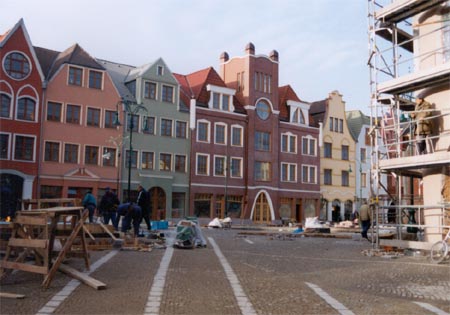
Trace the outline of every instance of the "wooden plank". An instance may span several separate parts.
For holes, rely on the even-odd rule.
[[[431,242],[420,242],[416,241],[396,240],[384,239],[380,239],[380,245],[385,246],[389,246],[401,248],[407,248],[423,250],[430,250],[433,243]]]
[[[95,237],[89,232],[89,228],[88,230],[84,224],[83,226],[83,231],[87,234],[88,234],[89,237],[94,241],[95,241]]]
[[[76,279],[77,279],[91,287],[98,290],[106,289],[106,284],[102,283],[102,282],[91,277],[69,266],[62,264],[59,266],[59,270],[68,275]]]
[[[4,260],[0,262],[1,267],[7,269],[14,269],[19,270],[36,273],[42,274],[46,275],[48,272],[48,268],[45,266],[39,266],[23,263],[16,262],[10,261],[4,261]]]
[[[22,299],[26,296],[25,295],[21,294],[8,293],[4,292],[0,292],[0,297],[7,298],[18,299]]]
[[[39,217],[33,216],[28,216],[22,213],[16,217],[14,221],[14,223],[21,224],[33,225],[42,226],[46,226],[48,223],[48,219],[44,216],[37,216]]]
[[[120,240],[116,238],[105,225],[101,222],[99,222],[99,224],[106,233],[115,241]]]
[[[33,248],[37,248],[44,249],[48,247],[48,240],[40,239],[26,239],[14,238],[10,238],[8,244],[9,246],[18,247]]]

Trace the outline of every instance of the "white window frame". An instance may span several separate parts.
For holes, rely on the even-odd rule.
[[[234,112],[235,108],[233,102],[233,96],[235,95],[236,91],[235,89],[225,88],[227,87],[221,87],[209,84],[207,86],[207,91],[211,92],[210,93],[210,96],[208,104],[208,108],[213,110],[217,110],[224,111],[222,105],[223,99],[222,95],[225,94],[229,96],[229,100],[228,112]],[[215,93],[219,94],[219,109],[214,108],[213,105],[213,93]]]
[[[300,123],[300,119],[301,118],[297,117],[297,122],[295,122],[295,124],[304,125],[309,126],[309,113],[310,105],[309,103],[293,101],[288,99],[287,104],[290,108],[290,119],[289,121],[294,124],[294,115],[299,115],[300,110],[304,117],[305,123],[303,124]],[[298,109],[299,111],[296,110]]]
[[[158,82],[157,82],[150,80],[144,80],[142,95],[143,99],[156,101],[158,100],[159,86]],[[146,83],[152,83],[156,85],[155,96],[155,98],[154,99],[150,98],[147,98],[145,94],[145,89]]]
[[[160,65],[157,65],[156,72],[157,75],[159,76],[163,76],[164,74],[164,66]]]
[[[283,133],[281,134],[280,145],[281,152],[285,153],[296,154],[297,154],[298,150],[297,149],[298,145],[297,140],[297,135],[294,134],[290,132],[286,132],[288,133]],[[283,140],[283,136],[287,136],[287,151],[283,151],[283,147],[282,144]],[[291,152],[291,137],[293,137],[295,141],[295,147],[293,152]]]
[[[13,119],[13,105],[14,107],[13,95],[5,91],[1,91],[0,94],[5,94],[3,95],[9,96],[10,100],[9,112],[9,116],[7,117],[1,117],[0,119],[11,120]]]
[[[159,160],[158,167],[158,171],[163,172],[172,172],[173,168],[173,154],[169,152],[159,152],[158,162]],[[161,169],[161,154],[166,154],[170,156],[170,169],[168,170]]]
[[[57,163],[61,163],[62,153],[62,143],[61,141],[45,140],[44,139],[44,143],[42,155],[42,161],[48,163],[46,162],[50,162],[51,163],[55,161],[46,161],[45,158],[46,151],[45,153],[46,143],[50,142],[53,143],[59,143],[60,149],[58,154],[58,158]]]
[[[5,135],[4,134],[8,135],[8,140],[7,151],[7,155],[6,159],[4,159],[0,158],[0,160],[11,160],[12,155],[11,154],[11,149],[12,137],[12,133],[4,132],[0,132],[1,135]]]
[[[64,142],[63,144],[62,151],[62,163],[67,164],[80,164],[81,156],[81,149],[82,145],[79,143],[68,142]],[[78,146],[77,155],[77,161],[74,163],[69,162],[65,162],[65,146],[66,144],[70,145],[74,145]]]
[[[188,161],[188,156],[185,154],[178,153],[174,153],[173,156],[173,170],[174,172],[183,173],[187,173]],[[176,157],[179,156],[183,156],[185,158],[185,162],[184,169],[183,171],[177,171],[176,168]]]
[[[214,124],[214,143],[218,145],[227,145],[228,141],[227,136],[228,136],[227,129],[227,124],[219,122],[218,122]],[[217,130],[217,126],[223,126],[224,128],[224,143],[218,143],[217,140],[216,135]]]
[[[160,130],[160,136],[165,137],[173,138],[174,136],[174,120],[173,118],[165,117],[160,117],[160,127],[159,132]],[[163,118],[165,120],[170,120],[171,122],[171,134],[170,136],[164,135],[162,135],[162,129],[161,131],[162,126],[162,122]]]
[[[13,145],[11,153],[12,160],[14,161],[18,161],[26,163],[35,163],[36,161],[36,148],[37,144],[36,141],[37,137],[35,135],[25,134],[19,134],[17,133],[13,135],[14,138]],[[16,138],[19,136],[27,137],[32,138],[34,138],[33,155],[32,160],[28,161],[29,160],[25,160],[15,159],[14,152],[15,154]]]
[[[226,177],[227,175],[227,157],[222,155],[214,155],[214,177]],[[216,166],[215,162],[217,158],[223,159],[224,161],[224,173],[223,175],[219,174],[217,174]]]
[[[28,95],[21,95],[21,96],[17,98],[15,108],[15,120],[28,123],[34,123],[38,121],[38,117],[39,101],[37,98],[27,94]],[[18,112],[19,112],[18,108],[20,99],[22,99],[23,98],[28,98],[33,100],[34,102],[35,100],[34,116],[34,120],[29,120],[19,119],[18,116]]]
[[[175,86],[168,84],[162,84],[161,91],[161,101],[165,103],[172,103],[172,105],[175,101],[175,90],[176,90]],[[171,87],[172,89],[172,100],[171,102],[164,100],[163,99],[162,95],[164,88],[165,87]]]
[[[312,135],[302,136],[302,155],[315,156],[317,156],[317,139],[311,136]],[[310,149],[311,143],[309,142],[313,141],[314,143],[314,151],[311,155]],[[304,149],[303,143],[306,139],[307,141],[307,151],[309,152],[304,152],[303,147]]]
[[[297,164],[295,163],[288,163],[282,162],[281,164],[280,173],[281,181],[284,182],[289,182],[293,183],[297,182]],[[283,168],[284,164],[287,168],[287,172],[288,171],[286,180],[283,180]],[[290,168],[292,166],[296,167],[295,168],[294,173],[292,174],[291,175]],[[292,177],[293,176],[293,179]]]
[[[302,172],[301,176],[302,182],[302,183],[307,184],[317,184],[317,166],[313,165],[303,164],[301,165],[302,169],[301,168]],[[315,179],[314,182],[311,182],[310,174],[310,170],[311,168],[314,169],[315,177],[314,175]],[[303,173],[304,167],[307,167],[307,181],[304,181],[304,171]]]
[[[196,141],[199,142],[206,143],[210,143],[211,135],[211,122],[206,120],[201,119],[203,120],[199,120],[198,119],[197,124]],[[207,129],[208,133],[207,135],[207,139],[206,141],[202,140],[199,140],[199,127],[200,123],[204,123],[207,124]]]
[[[243,147],[243,141],[244,131],[244,127],[240,125],[232,125],[231,128],[231,146],[238,147]],[[240,143],[237,145],[233,143],[233,132],[235,129],[239,129],[241,130],[240,135]]]
[[[208,154],[200,153],[196,153],[196,159],[195,170],[195,174],[198,176],[209,176],[210,174],[210,155]],[[199,174],[198,171],[198,158],[199,156],[203,156],[206,157],[206,174]]]
[[[154,151],[141,150],[140,155],[140,169],[145,170],[155,170],[155,165],[156,155]],[[152,162],[153,167],[151,168],[142,168],[143,161],[142,159],[143,153],[153,153],[153,157]]]
[[[90,85],[90,73],[93,72],[101,73],[102,76],[101,81],[101,88],[96,90],[102,91],[104,90],[105,78],[105,72],[97,69],[88,69],[88,79],[87,77],[88,82],[87,87],[90,89],[95,89],[97,88],[92,88],[88,85]]]
[[[243,158],[237,157],[231,157],[230,160],[230,165],[229,163],[230,169],[230,177],[233,178],[242,178],[243,176]],[[240,167],[239,171],[239,175],[237,176],[233,176],[233,173],[231,169],[233,164],[232,165],[233,160],[238,160],[239,162]]]

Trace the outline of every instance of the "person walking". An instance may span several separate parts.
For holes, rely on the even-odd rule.
[[[99,204],[99,214],[103,216],[103,223],[105,224],[109,224],[110,219],[112,221],[111,222],[117,230],[116,221],[117,213],[117,209],[120,203],[118,198],[116,194],[109,188],[111,187],[106,187],[105,192]]]
[[[367,201],[364,201],[362,206],[360,208],[359,213],[359,217],[361,229],[361,233],[362,237],[366,239],[370,242],[372,242],[368,239],[368,235],[367,233],[371,225],[371,214],[370,209],[367,203]]]
[[[97,206],[97,202],[95,197],[93,195],[91,189],[89,189],[86,193],[83,199],[82,204],[85,209],[88,209],[89,213],[89,223],[93,223],[94,220],[93,219],[95,210]]]
[[[132,223],[134,231],[134,236],[138,238],[139,232],[139,228],[141,220],[141,208],[137,205],[132,202],[130,203],[124,203],[119,206],[117,210],[117,216],[118,214],[117,222],[119,222],[121,216],[123,216],[121,230],[125,234],[130,228]]]
[[[142,214],[141,220],[140,224],[144,220],[146,224],[149,231],[151,230],[150,217],[149,196],[148,191],[147,193],[143,186],[139,185],[138,188],[138,195],[136,203],[140,206]]]

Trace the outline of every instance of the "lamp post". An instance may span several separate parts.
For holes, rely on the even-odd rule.
[[[115,120],[116,125],[120,125],[118,118],[119,114],[118,110],[118,106],[121,102],[124,111],[127,115],[129,119],[127,119],[127,126],[129,130],[129,143],[128,166],[128,178],[127,197],[127,201],[130,202],[131,200],[131,178],[132,156],[133,148],[132,143],[133,129],[135,129],[133,116],[138,114],[139,112],[143,112],[148,113],[147,109],[143,106],[139,104],[126,100],[121,100],[117,105],[117,120]],[[147,119],[144,119],[144,125],[143,130],[148,129],[147,123]]]

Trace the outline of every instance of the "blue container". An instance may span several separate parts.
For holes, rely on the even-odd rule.
[[[168,221],[164,221],[163,220],[159,221],[151,221],[151,229],[154,230],[159,230],[168,229]]]

